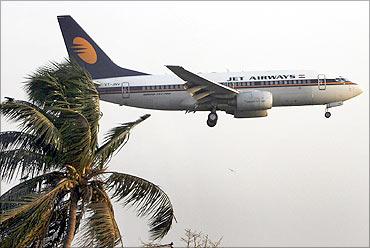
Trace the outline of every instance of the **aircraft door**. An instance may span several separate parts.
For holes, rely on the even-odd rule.
[[[130,96],[130,84],[128,82],[124,82],[121,84],[121,88],[122,98],[129,98]]]
[[[318,86],[319,90],[325,90],[326,88],[326,78],[325,74],[318,74]]]

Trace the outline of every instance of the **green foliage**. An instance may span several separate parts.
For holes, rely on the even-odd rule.
[[[172,220],[174,217],[173,208],[168,196],[157,186],[147,180],[134,176],[122,173],[112,172],[111,176],[106,180],[106,184],[109,190],[113,192],[113,198],[119,201],[123,200],[124,205],[132,206],[135,207],[140,217],[146,216],[150,215],[150,230],[153,239],[162,238],[169,230],[172,224]]]
[[[35,242],[40,243],[46,235],[48,228],[47,228],[57,201],[61,197],[65,195],[68,188],[69,180],[63,179],[65,180],[60,181],[57,186],[46,193],[25,197],[23,202],[17,207],[4,212],[1,216],[1,226],[0,230],[1,244],[2,247],[24,247],[32,244],[36,245]]]
[[[145,115],[135,121],[122,124],[108,132],[102,146],[98,146],[98,136],[100,112],[98,92],[90,76],[75,63],[68,61],[60,64],[54,63],[49,66],[41,68],[31,75],[25,85],[30,102],[9,99],[0,104],[0,113],[10,120],[20,123],[20,131],[8,131],[0,133],[0,175],[7,181],[20,178],[22,182],[0,196],[0,247],[60,247],[64,240],[70,240],[79,229],[80,222],[84,222],[80,243],[85,246],[113,247],[121,242],[121,236],[114,217],[114,212],[108,192],[111,191],[112,197],[126,205],[134,206],[140,216],[149,216],[150,233],[154,239],[163,237],[170,228],[174,217],[172,206],[167,195],[156,185],[138,177],[114,172],[105,172],[109,159],[127,142],[131,129],[149,117]]]
[[[103,186],[101,183],[97,183],[91,186],[93,191],[96,192],[87,207],[88,216],[87,221],[84,227],[84,232],[81,236],[80,245],[83,247],[112,247],[117,245],[122,242],[120,233],[114,217],[114,212],[109,197],[105,191]]]
[[[125,123],[122,124],[110,130],[105,137],[104,144],[100,147],[97,149],[95,158],[98,160],[96,162],[100,169],[101,168],[107,163],[112,156],[114,152],[128,141],[130,132],[131,129],[146,119],[150,117],[148,114],[143,116],[139,119],[133,122]]]
[[[24,133],[38,137],[45,143],[50,144],[58,148],[59,148],[61,144],[61,137],[60,133],[58,129],[54,124],[55,116],[49,114],[46,109],[42,109],[35,105],[24,101],[14,100],[9,100],[0,104],[0,113],[9,119],[20,122],[22,129],[22,133]]]

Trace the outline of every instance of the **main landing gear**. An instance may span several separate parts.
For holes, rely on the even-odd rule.
[[[208,115],[207,124],[209,127],[214,127],[217,123],[218,117],[216,113],[216,111],[213,111]]]

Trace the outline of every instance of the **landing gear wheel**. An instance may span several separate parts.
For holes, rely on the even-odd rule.
[[[217,123],[218,117],[216,113],[217,112],[212,112],[208,115],[207,124],[210,127],[214,127]]]
[[[208,118],[207,123],[207,124],[209,127],[213,127],[218,123],[214,121],[210,121]]]
[[[208,120],[212,122],[217,122],[218,118],[218,114],[217,116],[216,112],[211,112],[208,116]]]
[[[331,114],[328,110],[326,113],[325,111],[325,116],[326,118],[330,118],[331,116]]]

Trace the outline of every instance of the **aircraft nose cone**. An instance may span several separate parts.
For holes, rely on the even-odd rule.
[[[359,95],[363,92],[361,88],[357,85],[355,85],[354,90],[353,92],[354,96],[358,96]]]

